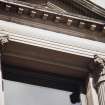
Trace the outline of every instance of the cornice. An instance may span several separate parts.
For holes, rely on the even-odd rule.
[[[75,2],[81,5],[91,11],[105,18],[105,9],[97,5],[93,2],[89,0],[72,0]]]
[[[31,27],[23,25],[21,25],[13,23],[2,21],[0,21],[0,35],[4,35],[9,36],[9,41],[18,42],[18,43],[22,43],[34,46],[36,46],[53,50],[60,51],[66,53],[75,54],[81,56],[92,58],[93,58],[93,56],[97,54],[98,55],[104,57],[105,57],[105,43],[94,41],[82,38],[80,38],[72,36],[65,34],[58,33],[41,29]],[[8,23],[8,27],[7,25]]]
[[[73,14],[71,15],[58,13],[51,11],[50,11],[46,9],[37,8],[33,6],[28,5],[19,3],[18,1],[14,2],[10,0],[0,0],[0,4],[1,6],[0,10],[4,12],[2,13],[5,13],[5,15],[14,14],[18,17],[24,16],[27,17],[34,19],[35,18],[39,18],[43,20],[44,21],[50,21],[56,24],[60,23],[69,27],[73,27],[71,26],[76,27],[82,29],[84,29],[92,31],[97,31],[103,34],[104,32],[105,34],[105,25],[104,21],[101,21],[90,18],[88,18],[84,16],[74,16]]]

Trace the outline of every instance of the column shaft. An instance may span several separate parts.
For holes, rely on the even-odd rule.
[[[4,105],[4,95],[3,84],[2,71],[1,65],[2,63],[1,64],[2,54],[2,48],[4,47],[5,43],[7,43],[9,38],[8,37],[7,35],[0,35],[0,105]]]
[[[103,84],[102,82],[98,88],[98,92],[99,102],[100,105],[105,105],[105,82],[103,82]]]
[[[99,100],[99,104],[101,105],[105,105],[105,67],[103,67],[102,71],[100,73],[97,83],[97,89]]]
[[[81,105],[87,105],[87,99],[86,94],[82,93],[80,93]]]
[[[89,78],[87,86],[87,104],[90,105],[99,105],[97,93],[95,87],[94,89],[93,81],[93,77],[89,76]]]
[[[3,85],[2,72],[1,67],[1,52],[0,54],[0,105],[4,105],[4,98]]]

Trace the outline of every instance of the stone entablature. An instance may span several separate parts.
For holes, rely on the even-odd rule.
[[[13,2],[15,1],[1,0],[0,1],[0,9],[3,13],[7,13],[8,15],[11,14],[16,14],[18,18],[19,17],[23,16],[34,19],[35,18],[39,18],[43,20],[44,21],[50,21],[56,24],[60,24],[59,23],[65,26],[72,27],[72,26],[75,27],[82,29],[84,29],[89,30],[93,32],[94,31],[98,32],[102,34],[105,33],[105,26],[104,21],[102,21],[90,18],[83,16],[82,17],[78,15],[79,16],[76,16],[65,14],[58,13],[53,11],[49,11],[46,6],[44,7],[45,6],[40,7],[39,5],[39,7],[35,7],[27,4],[28,3],[23,3],[23,4],[17,1]]]

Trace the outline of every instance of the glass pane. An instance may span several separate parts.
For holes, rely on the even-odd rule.
[[[5,98],[5,105],[72,105],[70,101],[70,97],[69,99],[71,92],[64,91],[55,89],[49,88],[38,86],[32,85],[16,82],[4,80],[4,86],[5,96],[4,94]],[[79,104],[72,104],[75,105],[81,105]]]

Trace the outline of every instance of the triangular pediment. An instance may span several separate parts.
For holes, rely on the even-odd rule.
[[[69,29],[73,30],[77,32],[84,33],[85,33],[87,36],[89,32],[94,34],[93,31],[96,31],[98,36],[98,34],[103,35],[104,35],[105,31],[105,14],[104,16],[105,10],[91,2],[87,0],[78,0],[78,3],[77,0],[37,0],[39,1],[33,0],[0,0],[0,10],[2,16],[3,14],[3,18],[1,19],[8,19],[10,22],[9,18],[10,19],[14,22],[14,21],[18,22],[22,24],[24,23],[24,24],[36,27],[54,31],[61,32],[68,34],[70,34],[68,31]],[[37,26],[36,24],[34,26],[33,22],[37,22],[37,23],[40,24],[42,24]],[[61,28],[60,31],[58,30],[60,29],[56,29],[57,27]],[[64,31],[67,29],[67,31],[68,32]],[[80,30],[80,28],[82,29],[84,30]],[[85,36],[83,35],[79,34],[82,36]],[[90,6],[91,10],[89,8]],[[16,19],[21,19],[19,20]],[[22,21],[25,20],[24,22]],[[66,29],[64,30],[61,29]],[[28,22],[29,21],[31,22]],[[44,26],[45,25],[47,26]],[[50,26],[52,27],[49,27]]]
[[[104,12],[105,12],[104,9],[96,5],[90,1],[88,0],[37,0],[39,1],[35,0],[16,0],[20,2],[24,2],[23,4],[29,5],[30,3],[30,5],[35,7],[36,9],[36,7],[41,9],[51,11],[49,12],[54,12],[60,14],[58,13],[62,14],[69,15],[79,16],[83,16],[87,17],[101,20],[105,20],[104,17],[105,19]]]

